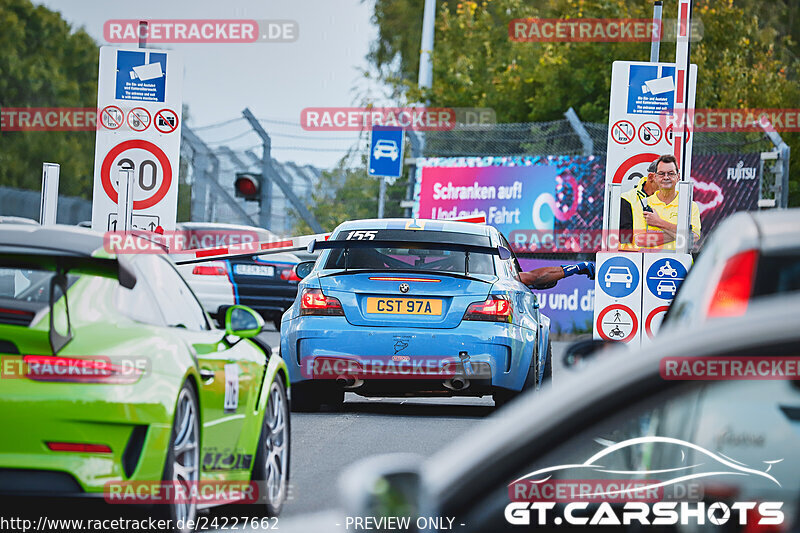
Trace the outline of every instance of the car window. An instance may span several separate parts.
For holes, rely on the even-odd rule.
[[[351,247],[346,257],[343,249],[332,249],[325,263],[325,269],[380,269],[464,273],[466,264],[466,253],[461,251],[445,250],[426,247],[426,243],[446,242],[456,244],[464,244],[490,247],[491,241],[487,236],[440,231],[429,231],[382,229],[383,230],[342,230],[333,237],[332,241],[389,241],[409,243],[409,247]],[[493,255],[471,251],[469,255],[469,274],[495,274]]]
[[[23,268],[0,268],[0,298],[3,298],[27,302],[49,302],[50,292],[50,283],[54,275],[54,271]],[[67,286],[70,287],[78,280],[79,276],[75,275],[67,275]]]
[[[512,248],[503,234],[498,232],[502,246],[508,249],[511,253],[511,257],[509,260],[505,261],[511,266],[512,276],[517,276],[522,270],[519,264],[517,257]]]
[[[759,258],[754,289],[754,295],[759,296],[781,293],[800,291],[800,250],[792,254],[762,256]]]
[[[151,287],[156,301],[162,312],[167,325],[171,327],[184,327],[191,330],[205,330],[210,329],[204,310],[184,280],[167,260],[160,256],[151,254],[141,256],[137,258],[136,264]]]
[[[131,290],[118,284],[115,293],[115,304],[117,308],[121,313],[135,321],[146,324],[158,326],[166,326],[164,317],[147,283],[137,282]]]

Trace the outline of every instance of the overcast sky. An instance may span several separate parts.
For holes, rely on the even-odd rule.
[[[83,27],[100,45],[107,44],[103,36],[104,21],[111,19],[290,19],[299,24],[299,39],[291,43],[211,44],[162,44],[157,46],[182,51],[185,60],[184,101],[189,107],[189,127],[200,127],[241,117],[241,111],[248,106],[258,118],[289,122],[296,125],[262,123],[272,137],[273,155],[277,160],[332,167],[358,137],[357,133],[304,132],[299,126],[300,111],[305,107],[350,106],[360,101],[367,94],[381,102],[383,91],[379,85],[364,80],[361,72],[369,68],[365,57],[378,31],[370,22],[374,0],[169,0],[138,0],[131,2],[104,0],[46,0],[41,3],[58,12],[75,27]],[[222,127],[198,129],[197,133],[214,147],[249,130],[247,123],[242,120]],[[235,148],[244,148],[261,144],[254,132],[225,143]]]

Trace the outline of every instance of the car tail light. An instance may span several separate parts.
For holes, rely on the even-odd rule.
[[[93,453],[113,453],[110,447],[106,445],[98,444],[75,443],[61,442],[46,442],[47,447],[52,451],[74,452]]]
[[[76,358],[57,356],[25,355],[23,359],[24,363],[24,374],[26,378],[36,381],[45,382],[104,383],[102,384],[124,384],[137,382],[143,374],[146,361],[141,358],[132,358],[119,364],[111,363],[110,358],[104,357]]]
[[[288,281],[299,281],[302,279],[296,274],[294,266],[291,268],[285,268],[280,270],[280,279]]]
[[[430,278],[403,277],[391,277],[378,276],[374,277],[369,277],[369,280],[380,281],[405,282],[427,282],[438,283],[442,281],[440,279]]]
[[[301,298],[301,315],[332,316],[344,316],[343,310],[340,302],[337,298],[325,296],[320,289],[304,289]]]
[[[746,310],[752,291],[758,255],[757,250],[747,250],[732,257],[727,261],[708,307],[708,317],[738,316],[743,314]]]
[[[466,320],[500,322],[506,322],[510,323],[512,320],[512,305],[510,300],[504,296],[490,296],[486,301],[472,303],[468,308],[463,319]]]
[[[197,265],[192,269],[192,274],[197,275],[216,275],[227,276],[227,270],[224,266],[220,265]]]

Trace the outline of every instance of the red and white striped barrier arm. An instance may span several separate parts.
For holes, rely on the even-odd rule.
[[[677,123],[684,126],[674,128],[673,135],[674,154],[684,180],[688,180],[691,172],[691,161],[687,156],[687,147],[694,110],[688,109],[688,105],[691,100],[688,93],[690,86],[690,49],[692,0],[679,0],[678,6],[679,12],[677,32],[676,55],[675,67],[676,71],[676,84],[674,98],[674,115],[680,119]]]
[[[174,262],[179,265],[196,263],[213,260],[222,260],[235,257],[240,257],[306,250],[308,243],[314,240],[326,240],[330,237],[330,233],[301,236],[274,241],[263,241],[211,248],[190,250],[180,253],[187,258],[175,258]]]
[[[303,251],[307,249],[309,242],[317,240],[327,240],[332,233],[319,234],[300,236],[274,241],[268,241],[248,243],[204,249],[187,250],[179,253],[185,258],[175,258],[174,262],[179,265],[196,263],[214,260],[222,260],[235,257],[239,257],[296,251]],[[486,224],[486,216],[471,216],[451,219],[446,220],[481,224]]]

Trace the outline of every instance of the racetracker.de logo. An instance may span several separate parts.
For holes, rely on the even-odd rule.
[[[456,124],[456,118],[455,111],[451,108],[360,108],[306,108],[302,110],[300,122],[303,129],[311,131],[357,131],[368,130],[375,126],[397,127],[420,131],[445,131],[452,130]]]
[[[356,357],[341,358],[324,356],[303,358],[300,375],[309,379],[332,380],[341,378],[364,379],[405,379],[409,380],[430,379],[452,379],[459,377],[466,379],[491,379],[491,366],[486,362],[463,360],[458,358],[438,356],[412,356],[398,354],[390,356]],[[394,350],[405,349],[402,344],[395,345]]]
[[[747,108],[745,109],[676,109],[660,115],[659,120],[662,129],[672,129],[677,132],[687,128],[693,132],[762,132],[766,131],[789,132],[800,132],[800,109],[785,109]]]
[[[659,26],[650,19],[623,18],[619,19],[601,18],[552,19],[527,18],[523,19],[514,19],[509,22],[508,31],[510,40],[517,42],[649,42],[654,39],[665,42],[675,42],[677,33],[677,20],[665,18]],[[691,42],[702,41],[704,27],[700,19],[693,19],[691,23]]]
[[[109,231],[104,234],[104,248],[107,252],[120,254],[141,253],[171,254],[190,253],[200,250],[207,250],[210,256],[212,250],[236,246],[241,253],[256,252],[268,248],[268,243],[259,243],[259,236],[257,232],[245,230],[241,231],[221,230],[189,230],[167,231],[159,233],[143,230],[134,230],[130,231]]]
[[[800,379],[800,357],[763,357],[759,356],[749,357],[721,357],[671,357],[663,358],[660,362],[660,376],[666,380],[795,380]]]
[[[136,382],[150,370],[150,359],[142,356],[58,356],[36,355],[10,355],[0,357],[0,378],[5,379],[27,379],[35,381],[46,382],[99,383],[108,384],[131,384]]]
[[[97,108],[39,107],[3,107],[0,111],[0,132],[19,131],[93,131],[97,129],[97,120],[98,112]]]
[[[106,502],[113,504],[176,504],[194,503],[202,505],[218,505],[230,503],[254,503],[258,501],[261,487],[258,482],[240,481],[140,481],[106,482],[104,489],[103,496]]]
[[[140,21],[133,19],[107,20],[104,25],[104,39],[110,43],[139,43],[140,35],[149,43],[225,43],[234,44],[264,42],[293,42],[299,38],[299,24],[294,20],[263,20],[241,19],[218,20],[212,19],[168,19],[148,20],[146,26],[140,27]]]

